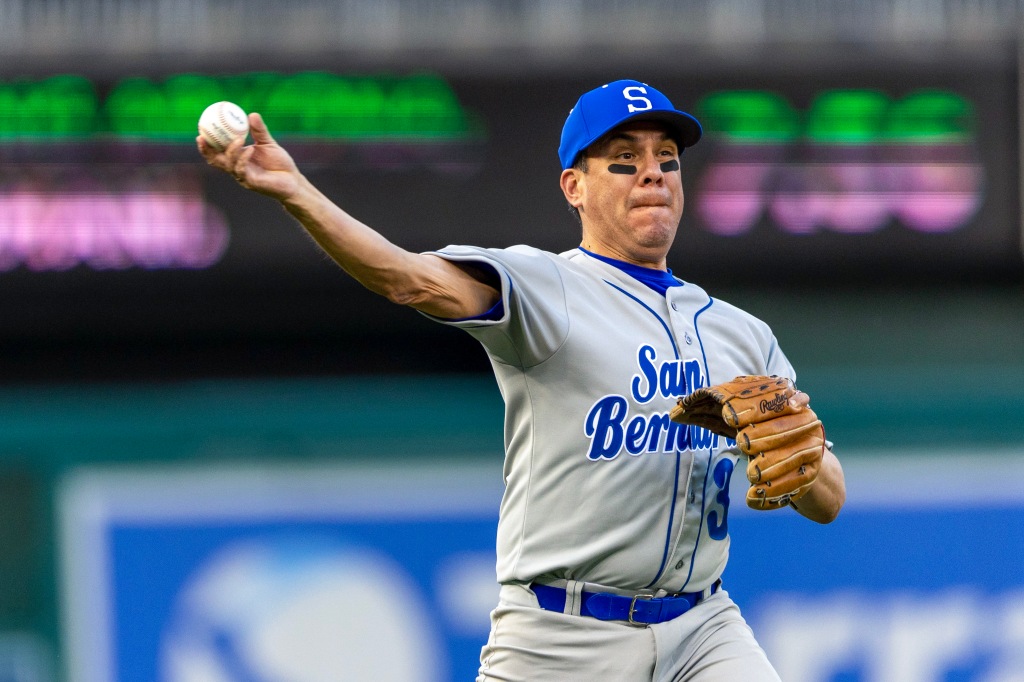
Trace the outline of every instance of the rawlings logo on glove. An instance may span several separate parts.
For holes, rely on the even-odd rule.
[[[740,376],[729,382],[706,388],[701,388],[680,399],[670,413],[672,421],[702,427],[720,435],[735,439],[742,452],[748,456],[747,477],[751,484],[746,500],[749,507],[756,509],[774,509],[784,507],[805,494],[817,476],[824,453],[825,442],[823,425],[809,405],[809,397],[796,389],[789,379],[773,376]]]

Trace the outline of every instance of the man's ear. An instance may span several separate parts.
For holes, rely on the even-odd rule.
[[[574,168],[563,170],[560,179],[560,185],[567,202],[572,206],[578,209],[581,207],[585,188],[585,179],[582,172],[578,169]]]

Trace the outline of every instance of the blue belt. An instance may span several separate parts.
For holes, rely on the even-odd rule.
[[[645,594],[626,596],[603,592],[589,592],[585,590],[581,592],[580,605],[580,614],[590,616],[603,621],[626,621],[632,624],[652,624],[661,623],[675,618],[688,611],[705,598],[705,592],[684,593],[658,598]],[[558,612],[565,612],[566,590],[562,588],[534,583],[529,587],[536,594],[541,609]],[[720,588],[721,580],[717,580],[706,594],[713,594]]]

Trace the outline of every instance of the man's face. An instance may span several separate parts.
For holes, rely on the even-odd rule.
[[[664,126],[655,122],[639,122],[620,126],[585,150],[587,172],[571,169],[563,172],[562,187],[570,204],[579,208],[583,227],[583,246],[598,253],[649,267],[664,267],[666,255],[673,241],[683,210],[684,198],[678,162],[679,150],[677,143],[669,137]]]

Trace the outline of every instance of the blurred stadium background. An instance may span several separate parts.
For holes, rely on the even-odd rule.
[[[261,113],[309,174],[338,202],[406,248],[422,250],[454,243],[572,248],[577,233],[556,186],[558,133],[579,93],[623,76],[649,81],[704,121],[707,137],[683,159],[688,208],[670,264],[676,274],[770,321],[848,469],[850,502],[840,521],[823,529],[733,508],[734,559],[725,578],[787,682],[1019,682],[1024,679],[1024,451],[1018,443],[1024,404],[1024,265],[1021,211],[1021,34],[1024,4],[1016,0],[362,0],[0,0],[0,682],[206,682],[472,679],[494,595],[492,534],[501,472],[501,402],[482,351],[469,337],[377,300],[335,269],[277,207],[206,168],[193,148],[195,121],[205,105],[224,98]],[[755,551],[765,543],[785,549],[768,565]]]

